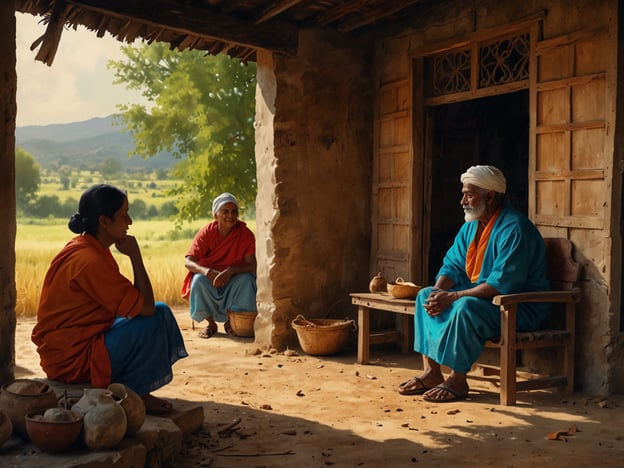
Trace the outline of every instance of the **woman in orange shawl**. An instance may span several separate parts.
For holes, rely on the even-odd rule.
[[[143,397],[148,413],[160,414],[171,410],[171,404],[150,394],[173,379],[171,365],[187,355],[179,328],[168,306],[163,303],[155,303],[151,283],[144,266],[137,240],[126,233],[132,221],[128,213],[128,200],[126,194],[116,187],[102,184],[93,186],[82,194],[79,204],[79,212],[71,217],[68,228],[79,235],[69,241],[53,260],[44,280],[36,323],[31,335],[41,359],[41,366],[49,378],[68,383],[89,383],[95,387],[105,387],[114,382],[124,384]],[[109,249],[112,244],[123,254],[130,258],[134,275],[134,283],[123,276]]]
[[[197,233],[185,257],[185,265],[188,270],[182,288],[182,296],[190,301],[190,316],[194,321],[201,322],[206,319],[208,323],[199,333],[200,338],[210,338],[217,330],[217,322],[224,322],[226,333],[232,333],[227,317],[227,311],[256,311],[256,278],[255,237],[246,224],[238,219],[239,203],[232,194],[225,192],[214,199],[212,206],[214,221],[205,226]]]

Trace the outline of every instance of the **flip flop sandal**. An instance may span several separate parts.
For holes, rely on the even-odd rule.
[[[465,400],[468,396],[468,391],[464,394],[460,394],[460,393],[444,385],[438,385],[432,389],[440,389],[452,395],[452,396],[445,398],[439,398],[441,399],[424,396],[423,395],[423,399],[428,402],[437,403],[445,403],[458,401]]]
[[[430,388],[425,385],[423,380],[419,377],[413,377],[413,378],[404,382],[399,385],[398,393],[402,395],[420,395],[424,393],[430,389]],[[415,383],[419,383],[421,387],[413,388]]]
[[[201,338],[206,339],[210,338],[215,334],[217,333],[218,329],[216,323],[212,325],[208,325],[201,330],[200,331],[198,335]]]

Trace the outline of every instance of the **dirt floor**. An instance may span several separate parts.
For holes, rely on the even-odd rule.
[[[175,467],[352,467],[411,466],[582,467],[598,464],[602,467],[624,467],[624,396],[604,398],[583,394],[563,395],[540,391],[520,393],[517,406],[500,407],[497,395],[487,382],[472,381],[469,401],[435,404],[424,402],[420,396],[401,396],[396,391],[398,384],[419,372],[421,361],[416,354],[403,355],[391,348],[372,348],[370,365],[357,365],[355,348],[333,356],[307,356],[298,348],[295,353],[279,353],[258,349],[251,338],[233,338],[221,332],[207,340],[198,337],[185,310],[175,310],[176,316],[182,330],[190,356],[174,365],[174,381],[155,394],[173,401],[184,400],[204,405],[204,429],[186,440],[184,451],[174,459]],[[34,320],[18,320],[16,339],[17,378],[42,377],[36,352],[29,338]]]

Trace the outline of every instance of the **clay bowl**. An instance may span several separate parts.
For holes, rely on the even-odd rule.
[[[258,313],[254,311],[232,311],[228,310],[227,315],[231,326],[236,336],[243,337],[254,337],[254,323]]]
[[[33,444],[37,446],[41,451],[52,453],[58,453],[63,452],[69,448],[78,438],[81,432],[83,425],[83,416],[77,413],[71,411],[72,419],[67,421],[49,420],[43,420],[43,411],[36,411],[27,414],[25,418],[27,433]]]
[[[402,299],[414,299],[419,291],[422,287],[410,282],[405,281],[400,277],[394,282],[389,282],[387,285],[387,290],[390,295],[395,298]]]

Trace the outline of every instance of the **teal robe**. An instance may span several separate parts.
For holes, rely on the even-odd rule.
[[[480,276],[473,284],[466,274],[465,265],[468,247],[475,237],[478,221],[465,222],[456,236],[453,244],[446,254],[438,276],[446,276],[454,282],[451,292],[465,290],[485,282],[503,294],[536,291],[544,291],[549,289],[544,241],[540,233],[527,217],[505,202],[492,230],[484,256]],[[465,296],[455,301],[438,316],[430,317],[423,306],[433,287],[426,287],[421,290],[416,299],[414,323],[414,350],[460,373],[467,373],[482,352],[487,339],[500,335],[501,320],[499,307],[492,304],[491,300]],[[545,303],[529,303],[519,305],[517,317],[517,331],[532,331],[542,327],[550,312],[550,305]]]

